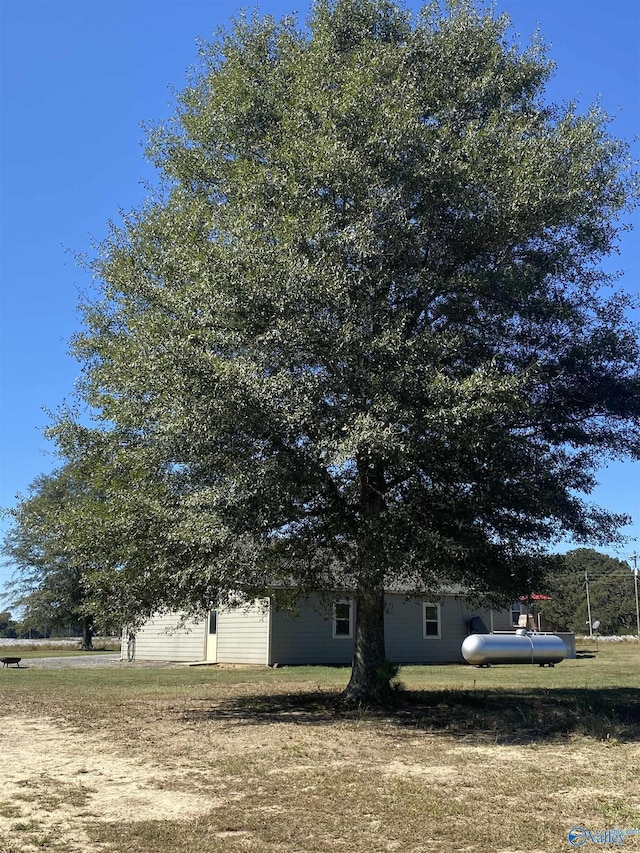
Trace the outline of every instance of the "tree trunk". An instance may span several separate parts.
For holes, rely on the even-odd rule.
[[[354,641],[354,649],[351,678],[342,696],[346,701],[359,704],[384,702],[388,698],[390,677],[385,655],[384,620],[384,588],[360,590],[356,596],[356,611]]]
[[[81,649],[86,650],[93,650],[92,638],[93,636],[93,616],[86,616],[83,618],[82,631],[82,636]]]
[[[356,703],[383,703],[389,698],[392,670],[386,662],[384,628],[384,573],[377,564],[377,551],[375,537],[377,523],[385,507],[384,497],[386,486],[383,466],[366,448],[356,455],[360,488],[360,508],[363,521],[363,527],[358,545],[358,585],[356,593],[356,610],[353,657],[351,678],[343,694],[344,701]]]

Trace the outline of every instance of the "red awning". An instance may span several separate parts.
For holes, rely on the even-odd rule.
[[[526,596],[521,596],[517,599],[522,602],[531,601],[545,601],[552,600],[552,597],[542,594],[533,593]]]

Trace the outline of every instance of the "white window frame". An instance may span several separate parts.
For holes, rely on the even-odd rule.
[[[353,600],[343,599],[333,601],[332,610],[332,639],[345,640],[353,639],[354,618],[354,604]],[[348,605],[348,617],[349,627],[348,634],[338,633],[336,629],[338,621],[344,621],[343,617],[338,620],[336,611],[337,605]]]
[[[428,640],[434,640],[441,639],[442,633],[441,606],[439,603],[424,601],[422,608],[422,617],[423,639]],[[434,620],[432,619],[427,619],[427,608],[436,608],[437,620],[437,634],[427,634],[427,623],[433,624]]]

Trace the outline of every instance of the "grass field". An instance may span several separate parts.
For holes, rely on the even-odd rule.
[[[0,670],[3,773],[0,785],[0,853],[46,850],[70,853],[191,853],[196,851],[294,853],[388,853],[458,853],[551,853],[573,849],[566,834],[575,826],[595,833],[581,849],[640,850],[640,835],[628,834],[620,844],[598,843],[597,831],[640,830],[640,644],[602,645],[554,668],[437,666],[402,668],[404,689],[395,708],[346,710],[337,699],[348,678],[347,669],[316,667],[283,668],[155,667],[122,664],[104,668]]]
[[[112,654],[120,652],[120,644],[117,638],[99,638],[94,641],[94,647],[92,651],[88,652],[79,648],[80,641],[78,637],[73,639],[31,640],[20,640],[0,639],[0,657],[9,656],[18,656],[24,659],[56,656],[57,657],[103,653],[108,653]]]

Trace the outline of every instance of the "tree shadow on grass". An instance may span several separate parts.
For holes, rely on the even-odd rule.
[[[385,732],[391,725],[394,737],[403,732],[425,732],[461,738],[468,742],[515,744],[560,740],[576,735],[621,742],[640,741],[640,688],[572,689],[538,689],[512,690],[495,688],[476,690],[399,691],[392,706],[384,707],[343,705],[337,691],[308,691],[246,695],[221,699],[203,699],[199,705],[183,712],[182,720],[194,723],[210,720],[225,721],[232,725],[252,725],[284,723],[312,726],[329,726],[350,721],[385,724]]]
[[[522,743],[561,739],[576,734],[601,740],[640,741],[640,690],[632,688],[574,689],[561,688],[553,689],[534,688],[516,691],[501,689],[470,691],[443,691],[439,693],[416,692],[408,697],[408,706],[395,715],[399,725],[426,728],[455,736],[489,738],[501,743]]]

